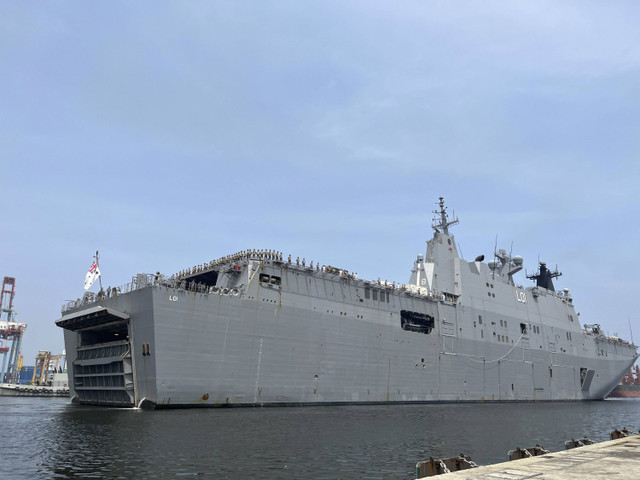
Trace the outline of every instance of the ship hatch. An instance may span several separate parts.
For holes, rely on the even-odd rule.
[[[185,279],[188,282],[193,282],[210,286],[216,286],[218,278],[218,271],[213,270],[209,270],[192,275],[186,276]]]
[[[422,313],[404,310],[401,310],[401,328],[405,330],[427,334],[431,332],[434,327],[434,317]]]
[[[78,338],[77,357],[72,361],[73,383],[74,391],[79,403],[84,404],[130,407],[135,404],[135,393],[133,377],[133,366],[132,351],[129,332],[129,315],[106,307],[98,306],[66,315],[56,322],[57,325],[68,330],[77,332]]]
[[[582,391],[588,391],[592,382],[596,370],[584,368],[580,368],[580,373],[581,385]]]
[[[63,316],[61,319],[56,321],[57,325],[62,328],[73,331],[77,331],[99,326],[103,327],[115,323],[120,323],[129,319],[129,315],[106,307],[97,306],[91,308]]]

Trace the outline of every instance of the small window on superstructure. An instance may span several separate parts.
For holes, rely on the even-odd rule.
[[[479,314],[478,319],[479,324],[482,324],[482,316],[480,315]]]
[[[370,299],[370,297],[371,289],[369,287],[365,287],[365,297],[366,299]]]
[[[503,326],[503,321],[504,320],[500,319],[500,326],[503,327],[504,325]]]
[[[372,292],[373,296],[372,295],[373,300],[377,300],[378,298],[378,291],[374,289]]]

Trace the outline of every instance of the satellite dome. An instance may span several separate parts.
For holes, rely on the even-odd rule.
[[[488,264],[489,268],[493,270],[493,269],[497,268],[497,262],[494,260],[492,260],[488,262]]]
[[[517,266],[521,266],[523,263],[523,257],[518,255],[517,255],[513,257],[513,263]]]

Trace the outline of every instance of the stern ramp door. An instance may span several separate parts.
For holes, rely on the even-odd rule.
[[[130,407],[135,406],[135,395],[129,326],[129,315],[106,307],[92,307],[92,308],[71,314],[64,317],[56,323],[63,328],[78,332],[78,346],[73,364],[73,385],[79,403],[95,405]]]

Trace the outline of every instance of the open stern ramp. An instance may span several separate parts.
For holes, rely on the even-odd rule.
[[[93,307],[65,315],[55,323],[65,329],[76,333],[77,341],[76,358],[72,360],[72,378],[70,378],[77,402],[84,404],[129,407],[134,406],[135,400],[134,372],[130,328],[130,315],[101,305]]]

